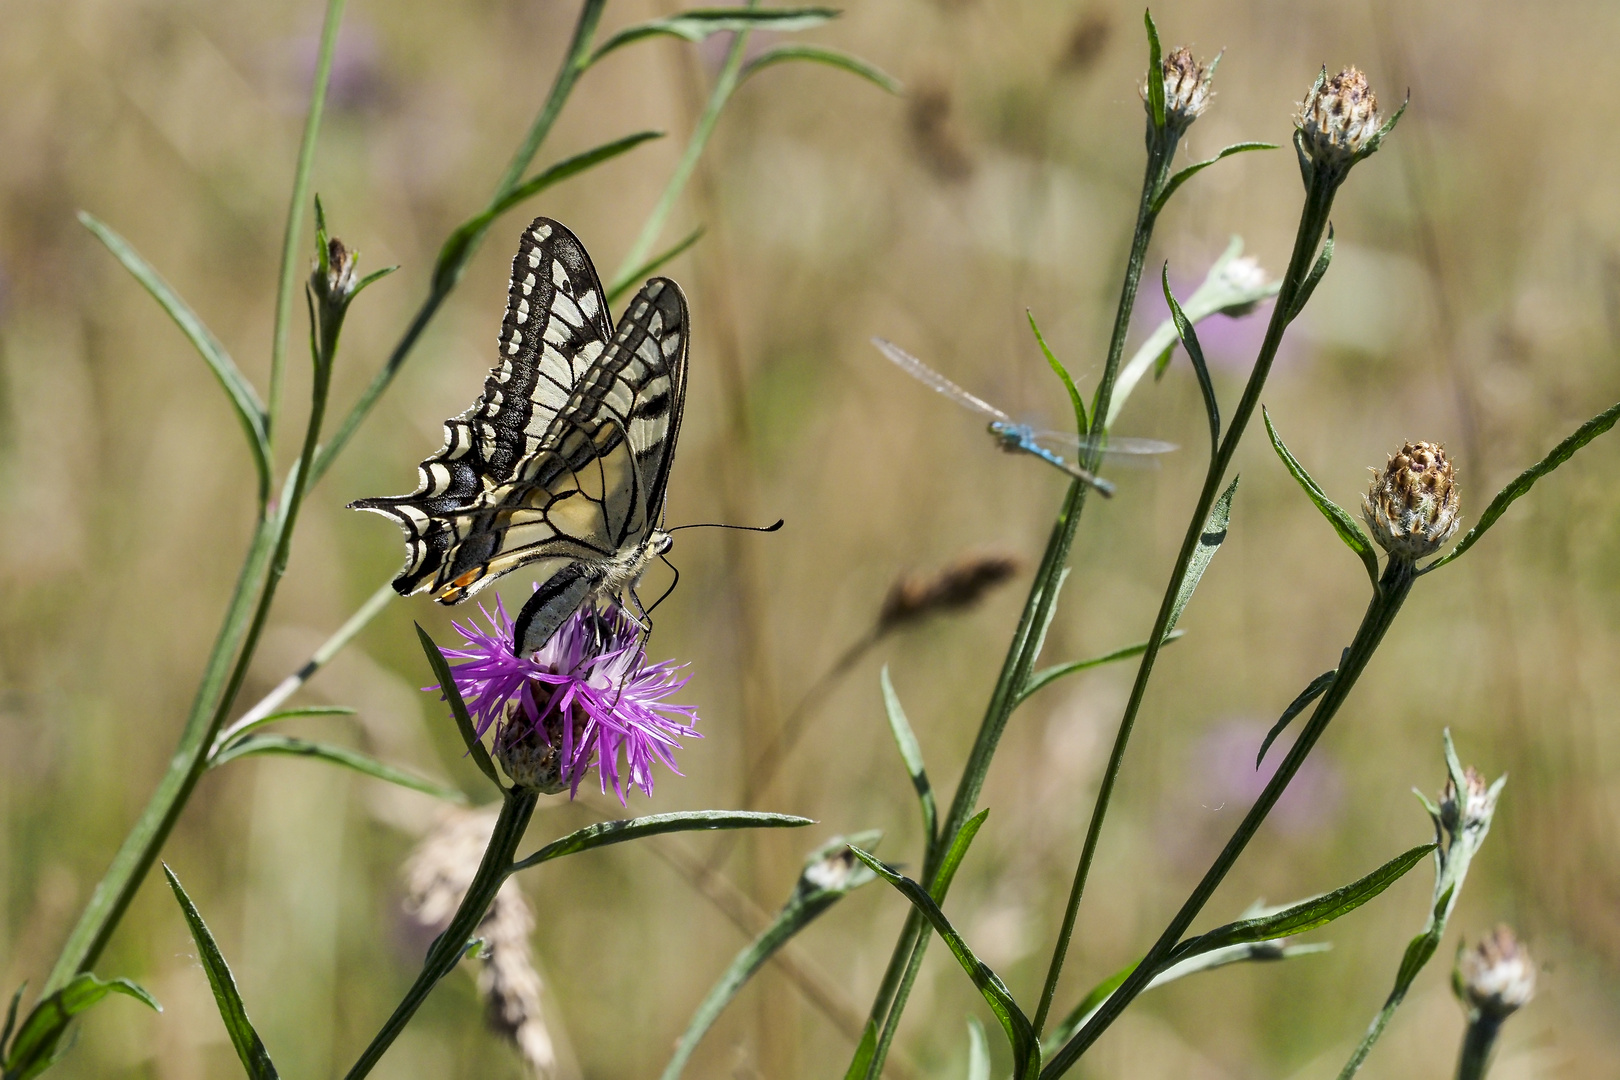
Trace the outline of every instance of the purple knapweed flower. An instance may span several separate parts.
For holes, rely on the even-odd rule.
[[[670,703],[667,699],[689,681],[673,661],[647,664],[639,626],[621,607],[586,605],[569,618],[540,650],[525,658],[513,652],[512,624],[498,598],[494,615],[479,605],[492,630],[486,631],[474,620],[452,623],[464,639],[464,648],[442,650],[445,658],[458,661],[451,674],[480,736],[495,726],[494,755],[515,783],[551,794],[567,789],[574,795],[588,770],[596,765],[604,794],[610,785],[623,805],[630,784],[652,795],[652,765],[657,760],[679,776],[673,755],[681,737],[699,738],[694,707]]]

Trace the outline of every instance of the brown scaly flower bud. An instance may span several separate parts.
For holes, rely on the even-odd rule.
[[[1453,990],[1471,1010],[1485,1017],[1499,1021],[1528,1003],[1534,995],[1536,979],[1535,968],[1529,953],[1506,925],[1500,925],[1473,948],[1460,952],[1453,973]]]
[[[1454,469],[1440,444],[1426,442],[1406,443],[1398,453],[1391,456],[1383,472],[1373,469],[1375,477],[1363,501],[1365,518],[1377,542],[1392,558],[1413,561],[1435,553],[1457,529],[1459,522],[1459,498]]]
[[[1335,184],[1341,181],[1351,165],[1374,152],[1400,115],[1385,123],[1378,113],[1377,99],[1364,74],[1352,65],[1329,79],[1324,69],[1301,103],[1295,117],[1295,143],[1307,185],[1318,175]]]
[[[1212,95],[1211,84],[1214,69],[1219,57],[1207,67],[1199,65],[1187,47],[1178,47],[1162,58],[1162,76],[1165,94],[1166,126],[1180,134],[1207,108]],[[1141,88],[1142,95],[1151,115],[1151,105],[1145,83]]]
[[[960,610],[974,605],[995,588],[1016,574],[1022,568],[1022,560],[1011,554],[994,550],[966,553],[935,573],[905,573],[893,583],[886,597],[878,618],[878,633],[886,633],[898,626],[915,621],[934,613]]]
[[[1457,788],[1449,777],[1442,788],[1440,803],[1441,822],[1453,836],[1460,831],[1478,827],[1489,820],[1494,808],[1494,801],[1489,798],[1489,786],[1484,777],[1471,765],[1464,768],[1464,779],[1466,790],[1464,802],[1460,805]]]
[[[506,703],[502,720],[497,726],[494,741],[494,756],[514,784],[549,795],[568,790],[572,782],[565,774],[562,752],[564,712],[555,709],[548,711],[538,728],[525,714],[520,697]],[[568,709],[567,717],[576,721],[576,740],[585,726],[575,715],[578,710]]]

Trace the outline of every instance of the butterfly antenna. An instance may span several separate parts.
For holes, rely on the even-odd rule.
[[[785,520],[779,518],[776,522],[768,526],[749,526],[721,523],[694,523],[674,527],[664,531],[671,532],[692,528],[710,527],[743,531],[752,531],[766,533],[773,533],[780,530],[785,524]]]

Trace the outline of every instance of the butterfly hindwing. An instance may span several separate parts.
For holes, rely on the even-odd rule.
[[[513,478],[518,462],[538,448],[584,375],[603,353],[613,331],[601,284],[582,243],[565,226],[541,216],[525,229],[512,265],[508,305],[498,341],[500,363],[489,372],[482,396],[467,412],[446,421],[444,447],[420,464],[418,490],[409,496],[361,500],[353,506],[382,513],[397,521],[407,533],[407,564],[393,584],[404,596],[427,590],[441,594],[455,574],[448,571],[465,536],[448,517],[477,504],[496,485]]]

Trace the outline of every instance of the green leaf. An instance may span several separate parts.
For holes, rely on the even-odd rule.
[[[936,874],[932,892],[937,901],[942,899],[948,891],[951,883],[972,842],[988,815],[990,808],[986,808],[965,822],[955,836]]]
[[[1379,149],[1383,140],[1392,132],[1408,107],[1410,99],[1409,94],[1397,110],[1366,142],[1357,155],[1357,160],[1367,157]]]
[[[215,768],[242,757],[269,754],[311,757],[348,768],[372,777],[435,797],[458,803],[466,803],[466,796],[458,790],[441,785],[386,764],[370,756],[345,747],[274,734],[246,736],[232,742],[210,760],[208,768]]]
[[[482,212],[464,222],[452,232],[440,249],[433,272],[432,288],[435,293],[448,292],[455,284],[478,241],[496,218],[517,205],[544,190],[651,140],[663,137],[663,131],[642,131],[617,139],[554,164],[495,200]]]
[[[978,959],[929,894],[916,882],[900,874],[858,847],[852,849],[858,857],[905,896],[917,910],[927,918],[978,989],[1003,1028],[1014,1054],[1014,1080],[1032,1077],[1039,1071],[1040,1048],[1030,1023],[999,976],[987,965]]]
[[[969,1016],[967,1022],[969,1045],[967,1080],[991,1080],[991,1062],[984,1029],[977,1017]]]
[[[1263,409],[1264,422],[1273,448],[1286,467],[1346,545],[1361,558],[1370,579],[1376,586],[1379,575],[1376,554],[1371,541],[1351,516],[1330,499],[1288,450],[1275,429],[1267,411]]]
[[[1216,501],[1206,519],[1204,528],[1182,579],[1166,628],[1166,635],[1174,629],[1215,553],[1227,537],[1231,503],[1240,478],[1234,477],[1233,481]]]
[[[1416,977],[1435,953],[1445,929],[1450,902],[1455,887],[1446,889],[1435,903],[1433,919],[1428,929],[1411,940],[1405,952],[1396,977],[1396,990],[1403,993],[1415,981]]]
[[[610,305],[614,303],[632,288],[650,276],[661,267],[681,254],[696,243],[704,235],[704,228],[699,226],[684,238],[633,269],[609,289],[606,298]]]
[[[1304,308],[1330,265],[1334,250],[1334,230],[1330,221],[1327,237],[1312,269],[1294,297],[1287,314],[1286,322],[1292,322]]]
[[[1411,848],[1360,879],[1332,891],[1259,916],[1234,922],[1181,942],[1169,955],[1165,967],[1189,957],[1233,945],[1272,940],[1302,933],[1334,921],[1376,897],[1436,849],[1433,843]]]
[[[696,811],[668,813],[594,824],[578,830],[541,848],[534,854],[513,864],[509,872],[517,872],[563,856],[594,848],[670,832],[756,828],[799,827],[816,823],[811,819],[790,815],[749,811]]]
[[[187,922],[226,1029],[248,1076],[253,1080],[276,1080],[278,1074],[261,1039],[249,1020],[232,974],[211,933],[173,871],[164,863],[163,869]]]
[[[367,288],[376,282],[390,275],[400,269],[400,265],[395,265],[381,268],[361,278],[350,292],[349,299],[351,301]]]
[[[1419,570],[1420,574],[1429,572],[1453,560],[1473,545],[1506,511],[1511,504],[1529,491],[1538,480],[1555,470],[1588,443],[1612,428],[1620,418],[1620,402],[1587,421],[1561,442],[1544,458],[1522,473],[1498,493],[1485,510],[1479,521],[1453,550]]]
[[[794,891],[774,920],[759,936],[739,953],[696,1010],[660,1080],[678,1080],[697,1044],[737,993],[774,953],[846,894],[876,879],[870,870],[856,860],[849,847],[852,842],[870,845],[879,834],[869,832],[851,838],[837,837],[815,850],[807,859]]]
[[[903,93],[903,85],[892,76],[861,58],[841,51],[814,45],[798,44],[782,44],[764,50],[741,68],[738,77],[739,85],[758,71],[778,63],[799,60],[821,63],[845,70],[862,78],[892,94]]]
[[[933,844],[937,827],[937,809],[936,800],[925,768],[921,750],[892,684],[887,664],[881,669],[880,680],[887,715],[891,731],[919,801],[924,824],[927,847]]]
[[[1316,677],[1288,706],[1279,719],[1267,733],[1257,754],[1256,769],[1260,767],[1266,752],[1275,740],[1286,728],[1291,721],[1331,685],[1338,672],[1335,668]]]
[[[1037,660],[1043,651],[1046,638],[1056,613],[1058,604],[1057,600],[1071,572],[1071,567],[1064,567],[1059,572],[1055,582],[1051,587],[1053,594],[1052,602],[1044,604],[1045,611],[1034,637],[1033,649],[1030,654],[1032,663]]]
[[[78,220],[95,235],[161,306],[181,330],[208,365],[229,398],[247,439],[258,477],[261,502],[269,495],[271,470],[265,407],[250,383],[218,340],[195,313],[154,269],[117,233],[88,213],[80,211]]]
[[[1017,698],[1019,704],[1050,683],[1068,675],[1106,664],[1138,656],[1145,652],[1148,646],[1148,642],[1141,642],[1097,657],[1056,665],[1032,674]],[[1168,644],[1183,637],[1186,631],[1176,630],[1166,634],[1163,644]]]
[[[879,1036],[879,1030],[875,1020],[868,1019],[854,1056],[845,1075],[845,1080],[864,1080],[874,1057]]]
[[[1083,439],[1088,435],[1089,426],[1084,401],[1073,380],[1063,364],[1057,359],[1047,344],[1030,310],[1026,308],[1026,314],[1032,331],[1049,365],[1062,381],[1070,396],[1077,427],[1077,434]]]
[[[62,988],[37,1002],[20,1026],[4,1057],[3,1066],[5,1080],[29,1080],[48,1069],[58,1058],[58,1046],[72,1019],[98,1003],[111,993],[119,993],[137,999],[159,1013],[162,1007],[145,989],[125,978],[105,981],[86,971],[77,975]],[[9,1034],[14,1022],[18,1003],[23,991],[20,987],[13,998],[8,1013],[5,1033]]]
[[[1154,200],[1152,204],[1151,213],[1155,215],[1162,211],[1171,196],[1178,188],[1195,174],[1229,156],[1248,151],[1276,149],[1278,145],[1262,142],[1243,142],[1228,146],[1211,158],[1191,165],[1181,170],[1169,179]]]
[[[494,764],[482,742],[456,685],[449,665],[436,645],[420,624],[415,624],[418,636],[445,700],[449,705],[469,754],[482,772],[500,789],[505,790]]]
[[[761,30],[788,32],[806,29],[824,24],[840,14],[837,9],[818,7],[785,9],[740,9],[736,8],[696,9],[630,26],[616,33],[594,52],[586,66],[593,64],[619,48],[653,36],[671,36],[697,43],[716,33]]]
[[[1157,28],[1150,11],[1144,9],[1144,20],[1150,48],[1149,63],[1146,81],[1150,117],[1155,130],[1163,130],[1166,124],[1166,104],[1161,46]]]
[[[1162,287],[1178,336],[1186,350],[1196,375],[1203,398],[1210,430],[1212,458],[1218,453],[1221,423],[1218,403],[1213,386],[1194,327],[1173,295],[1168,279],[1168,261],[1163,266],[1161,274]]]

